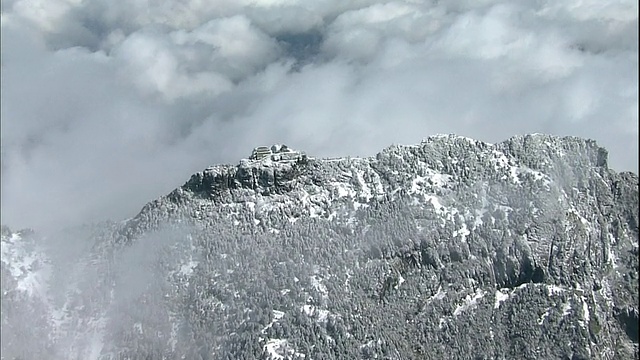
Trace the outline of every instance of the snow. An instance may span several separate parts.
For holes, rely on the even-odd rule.
[[[452,176],[447,174],[441,174],[429,168],[427,164],[423,163],[420,163],[419,170],[425,176],[417,176],[411,180],[410,188],[409,189],[408,194],[420,195],[425,201],[429,201],[429,196],[439,188],[445,187],[451,180]]]
[[[526,286],[527,288],[529,284],[527,283],[523,283],[525,284],[522,284],[516,287],[516,289],[515,287],[513,291],[526,288]]]
[[[562,293],[566,290],[556,285],[546,285],[547,291],[548,291],[548,295],[551,296],[557,295]]]
[[[12,276],[14,277],[18,277],[23,274],[25,266],[29,267],[32,261],[27,257],[25,260],[25,256],[21,256],[20,251],[17,244],[21,239],[20,235],[16,234],[12,234],[10,238],[7,239],[5,238],[2,239],[1,254],[1,261],[5,263],[8,266]]]
[[[526,173],[532,174],[535,181],[543,180],[546,186],[550,183],[550,178],[545,174],[535,170],[528,168],[522,169],[522,171]]]
[[[188,276],[192,274],[193,273],[193,269],[198,265],[198,262],[196,261],[190,260],[187,264],[183,264],[180,269],[179,272],[179,274],[186,276]]]
[[[520,184],[521,182],[518,176],[518,172],[519,168],[511,164],[513,162],[502,152],[494,149],[493,152],[494,157],[491,159],[494,164],[494,169],[497,171],[503,170],[507,170],[510,178],[513,183]],[[502,178],[506,180],[506,176]]]
[[[590,313],[589,309],[588,304],[585,297],[583,295],[582,300],[582,315],[583,319],[579,320],[579,324],[584,328],[586,328],[586,324],[590,322]]]
[[[568,302],[563,305],[563,312],[562,316],[566,316],[570,314],[571,312],[571,307],[572,309],[570,302]]]
[[[420,191],[421,189],[421,187],[419,185],[419,184],[424,183],[425,179],[426,178],[422,177],[419,176],[412,180],[412,182],[410,192],[411,193],[416,193]]]
[[[613,308],[614,304],[612,296],[612,292],[608,282],[604,282],[602,283],[602,287],[601,289],[597,291],[602,297],[605,301],[607,305],[608,306]]]
[[[281,311],[275,310],[272,311],[273,320],[266,326],[261,330],[261,333],[265,334],[268,329],[270,328],[278,321],[283,317],[285,313]]]
[[[613,245],[615,244],[615,240],[614,236],[610,233],[608,234],[609,240],[609,246],[607,246],[607,252],[608,262],[611,264],[612,268],[617,268],[618,266],[616,261],[617,259],[615,255],[612,250]]]
[[[473,225],[472,230],[474,230],[479,226],[483,225],[484,223],[482,219],[482,218],[487,211],[487,209],[483,207],[481,210],[476,210],[476,217],[475,217]]]
[[[495,294],[496,300],[495,298],[494,309],[498,309],[500,306],[501,302],[508,300],[509,296],[509,294],[506,294],[501,291],[502,290],[497,290]]]
[[[437,173],[432,175],[430,179],[434,186],[442,187],[443,186],[447,184],[450,180],[452,176],[447,174],[441,174]]]
[[[450,181],[452,177],[451,175],[438,173],[431,169],[427,169],[427,176],[417,176],[413,179],[411,183],[411,187],[409,191],[410,194],[423,194],[429,188],[439,187],[443,187],[447,185]]]
[[[434,300],[441,300],[445,298],[446,294],[446,292],[442,290],[442,286],[439,286],[436,294],[432,295],[429,299],[427,299],[428,304]]]
[[[325,212],[321,207],[316,204],[323,203],[328,200],[325,194],[319,194],[311,195],[306,191],[301,191],[298,195],[299,199],[303,206],[303,207],[307,209],[311,218],[319,217]]]
[[[470,232],[466,224],[463,223],[460,229],[453,232],[453,237],[457,237],[459,235],[462,242],[466,242],[466,238],[470,233]]]
[[[440,203],[440,199],[437,197],[433,195],[429,195],[431,196],[425,196],[425,200],[426,202],[430,202],[434,207],[437,212],[441,213],[445,212],[445,207]]]
[[[476,307],[477,305],[478,300],[484,297],[485,293],[486,292],[479,289],[478,289],[474,295],[473,296],[469,295],[466,296],[463,304],[457,306],[452,315],[457,316],[468,309]]]
[[[348,185],[344,183],[339,182],[335,182],[331,184],[333,186],[337,193],[338,198],[347,197],[355,197],[356,193],[356,191],[354,190]]]
[[[496,299],[494,305],[494,309],[498,309],[501,303],[507,300],[513,294],[517,291],[525,288],[529,285],[528,283],[524,283],[512,289],[510,288],[503,288],[496,291],[495,295]],[[535,283],[534,286],[536,285]]]
[[[286,359],[297,358],[304,358],[307,356],[305,354],[295,351],[288,343],[287,339],[269,339],[266,344],[263,348],[267,353],[270,359],[278,360],[288,358]]]
[[[423,144],[428,143],[434,140],[448,139],[453,140],[462,140],[469,143],[474,145],[478,143],[478,141],[474,139],[460,135],[452,134],[434,134],[436,135],[431,135],[423,139],[421,143]],[[487,143],[485,144],[489,145],[491,144]]]
[[[383,195],[385,192],[384,188],[381,181],[380,176],[376,173],[374,173],[375,177],[375,184],[376,190],[378,195]]]
[[[317,317],[317,321],[318,323],[322,323],[326,322],[327,318],[328,318],[329,312],[328,310],[320,309],[319,310],[316,306],[310,305],[305,305],[301,307],[301,311],[305,313],[307,316],[312,317]]]
[[[0,259],[8,268],[11,275],[17,282],[16,290],[27,293],[29,296],[38,295],[42,300],[47,301],[46,282],[50,275],[50,270],[47,259],[42,256],[42,252],[33,244],[27,244],[27,241],[22,238],[20,234],[15,233],[8,237],[3,237],[0,252],[1,252]],[[34,249],[28,249],[27,246],[34,246]]]
[[[505,213],[505,216],[508,216],[510,212],[514,211],[513,210],[513,208],[508,206],[500,205],[496,207],[501,211]]]
[[[315,290],[319,292],[322,296],[323,298],[327,298],[328,296],[328,292],[326,286],[322,283],[320,278],[316,275],[313,275],[309,278],[311,278],[311,283]]]
[[[277,351],[286,346],[286,340],[280,339],[270,339],[264,347],[264,348],[272,359],[284,359],[284,356],[280,355]]]
[[[475,217],[472,230],[475,230],[476,228],[484,223],[482,219],[482,218],[486,212],[487,213],[490,204],[486,197],[486,196],[483,195],[481,199],[482,201],[482,206],[480,210],[476,209],[475,211],[476,217]]]
[[[363,176],[363,172],[359,170],[355,170],[356,174],[356,178],[359,185],[361,189],[361,196],[365,198],[368,202],[373,196],[371,190],[366,183]]]
[[[378,341],[373,340],[369,340],[367,343],[360,345],[359,349],[365,349],[365,348],[373,346],[376,342],[379,346],[382,343],[380,339],[376,340]]]
[[[572,215],[576,218],[580,220],[581,223],[585,226],[590,226],[590,222],[579,213],[576,209],[572,207],[572,208],[567,211],[567,213]]]
[[[537,322],[539,326],[543,324],[545,319],[549,316],[549,312],[550,308],[547,308],[545,312],[541,315]]]
[[[518,168],[514,166],[510,166],[509,168],[509,172],[512,180],[514,183],[520,184],[521,182],[518,176]]]
[[[312,207],[309,207],[309,217],[311,218],[315,218],[320,217],[321,214],[322,216],[322,211],[317,209],[318,208],[314,206],[310,206]]]
[[[315,306],[311,305],[304,305],[301,307],[301,311],[305,313],[308,316],[313,316],[315,312]]]
[[[356,211],[360,208],[365,208],[365,209],[370,206],[367,204],[362,203],[355,201],[353,203],[353,210],[357,210]]]
[[[275,322],[279,320],[283,317],[285,313],[281,311],[275,310],[273,310],[274,323]]]
[[[398,289],[400,285],[402,285],[405,281],[405,279],[401,276],[403,275],[399,274],[398,282],[396,286],[395,285],[394,289]]]

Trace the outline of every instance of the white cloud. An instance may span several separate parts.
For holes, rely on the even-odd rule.
[[[537,132],[590,137],[610,150],[610,164],[617,170],[638,170],[638,2],[622,0],[604,3],[595,1],[539,2],[473,1],[424,2],[418,1],[317,1],[281,0],[207,1],[7,0],[2,2],[2,222],[19,226],[69,225],[81,221],[132,216],[145,203],[183,183],[191,173],[217,162],[235,163],[258,144],[285,143],[315,155],[370,155],[392,143],[415,143],[432,133],[455,133],[493,142],[521,133]]]

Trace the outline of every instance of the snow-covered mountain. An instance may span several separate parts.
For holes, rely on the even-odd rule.
[[[638,175],[608,170],[607,151],[588,139],[535,135],[514,137],[496,145],[451,135],[429,137],[415,146],[391,146],[372,158],[317,159],[283,146],[261,147],[237,165],[216,165],[192,176],[182,187],[144,206],[138,215],[123,222],[98,224],[46,236],[2,228],[2,358],[107,359],[371,359],[513,359],[625,359],[638,358]]]

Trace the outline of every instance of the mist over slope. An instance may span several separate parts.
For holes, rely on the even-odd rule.
[[[416,146],[392,145],[371,158],[318,158],[282,146],[260,149],[237,165],[216,165],[192,175],[184,185],[144,206],[135,217],[119,222],[98,223],[50,234],[2,229],[2,358],[83,359],[359,359],[511,359],[632,359],[638,357],[638,174],[610,170],[607,151],[591,140],[535,134],[514,137],[495,145],[455,135],[431,136]]]

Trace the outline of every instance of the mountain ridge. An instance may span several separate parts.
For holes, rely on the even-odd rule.
[[[463,158],[477,149],[484,151],[495,150],[496,158],[491,165],[509,172],[498,176],[513,178],[516,182],[518,176],[543,176],[538,170],[549,171],[548,164],[565,156],[566,151],[571,151],[571,159],[577,163],[571,166],[564,164],[559,175],[573,177],[571,167],[592,167],[637,182],[637,174],[625,171],[618,174],[607,168],[607,150],[597,145],[595,141],[568,136],[566,137],[538,134],[516,136],[495,145],[460,136],[450,134],[427,137],[418,145],[391,145],[373,157],[357,158],[350,157],[319,159],[306,157],[292,161],[251,161],[243,158],[238,165],[215,165],[192,175],[186,183],[169,194],[147,204],[143,209],[153,207],[156,203],[164,201],[179,203],[191,197],[230,202],[242,202],[244,194],[233,197],[240,191],[250,189],[263,196],[278,195],[292,191],[296,185],[310,185],[323,186],[327,182],[335,183],[354,179],[354,173],[328,179],[322,174],[327,172],[327,167],[335,171],[335,166],[326,166],[331,163],[337,163],[338,171],[359,162],[369,166],[369,177],[379,179],[384,170],[377,171],[375,166],[384,166],[390,157],[403,157],[399,152],[406,154],[413,149],[428,148],[433,152],[426,154],[412,154],[414,158],[425,156],[437,160],[421,164],[433,170],[432,175],[438,172],[450,177],[466,177],[469,171],[478,170],[455,166],[459,160],[454,160],[445,168],[440,158],[452,155],[451,150],[461,144],[466,153],[456,155]],[[537,146],[546,145],[548,158],[529,158],[522,146]],[[354,184],[357,195],[367,201],[372,197],[365,189]],[[372,185],[380,190],[380,180],[375,184],[356,177],[358,182],[368,186]],[[393,194],[396,189],[378,191],[377,195]],[[387,174],[391,182],[397,181],[392,174]],[[517,173],[519,167],[523,170],[523,174]],[[301,176],[304,183],[298,184]],[[523,157],[522,164],[517,161]],[[406,183],[401,185],[410,188]],[[437,148],[444,145],[444,149]]]

